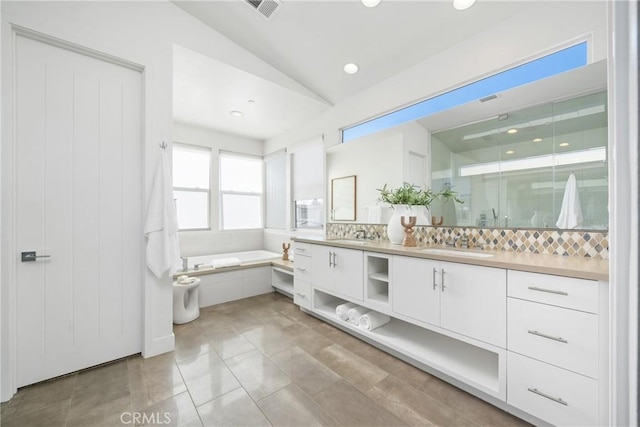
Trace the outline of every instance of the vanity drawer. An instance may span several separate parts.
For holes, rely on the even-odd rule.
[[[507,403],[549,423],[556,425],[569,426],[592,426],[598,424],[598,384],[596,380],[519,355],[507,351]]]
[[[508,275],[508,296],[513,297],[594,313],[598,313],[598,282],[589,280],[509,270]]]
[[[311,286],[310,282],[301,280],[294,280],[294,303],[304,308],[311,309],[311,294],[312,296]]]
[[[508,324],[508,349],[568,370],[594,378],[598,378],[598,315],[543,304],[508,298],[507,304]]]
[[[307,243],[294,242],[294,253],[296,256],[301,255],[311,256],[311,245]],[[295,257],[294,260],[295,262]]]
[[[311,265],[312,267],[311,257],[307,256],[296,256],[294,260],[294,278],[303,280],[311,282]]]

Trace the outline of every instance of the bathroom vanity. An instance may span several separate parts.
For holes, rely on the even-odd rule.
[[[303,310],[360,338],[497,406],[538,425],[606,425],[608,420],[608,260],[496,251],[472,251],[438,248],[406,248],[384,242],[295,238],[294,300]],[[370,331],[366,331],[339,319],[335,313],[336,305],[351,302],[392,317],[390,323]]]

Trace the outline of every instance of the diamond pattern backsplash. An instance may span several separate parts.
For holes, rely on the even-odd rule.
[[[416,241],[420,244],[442,245],[456,236],[468,235],[470,246],[487,250],[494,250],[524,252],[598,258],[608,259],[608,232],[542,230],[528,229],[508,229],[417,226],[415,230]],[[327,223],[327,238],[353,238],[356,230],[365,230],[368,236],[378,237],[382,240],[388,240],[386,232],[386,225],[375,224]]]

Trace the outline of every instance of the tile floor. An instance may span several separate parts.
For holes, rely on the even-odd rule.
[[[148,359],[137,356],[21,389],[11,401],[2,404],[1,423],[2,427],[162,425],[191,426],[306,426],[329,425],[366,426],[518,426],[526,423],[317,319],[302,312],[287,297],[273,293],[202,309],[200,319],[185,325],[175,326],[176,348],[174,352]]]

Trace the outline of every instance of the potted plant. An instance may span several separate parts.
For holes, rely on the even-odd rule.
[[[401,244],[404,236],[404,231],[400,221],[400,216],[417,216],[417,225],[430,225],[428,210],[435,199],[450,200],[459,203],[464,203],[457,196],[456,192],[450,189],[445,189],[439,192],[435,192],[430,189],[423,189],[413,184],[405,183],[402,186],[394,189],[390,189],[387,184],[378,189],[379,193],[378,202],[389,203],[395,211],[388,225],[387,234],[391,243],[397,244]]]

